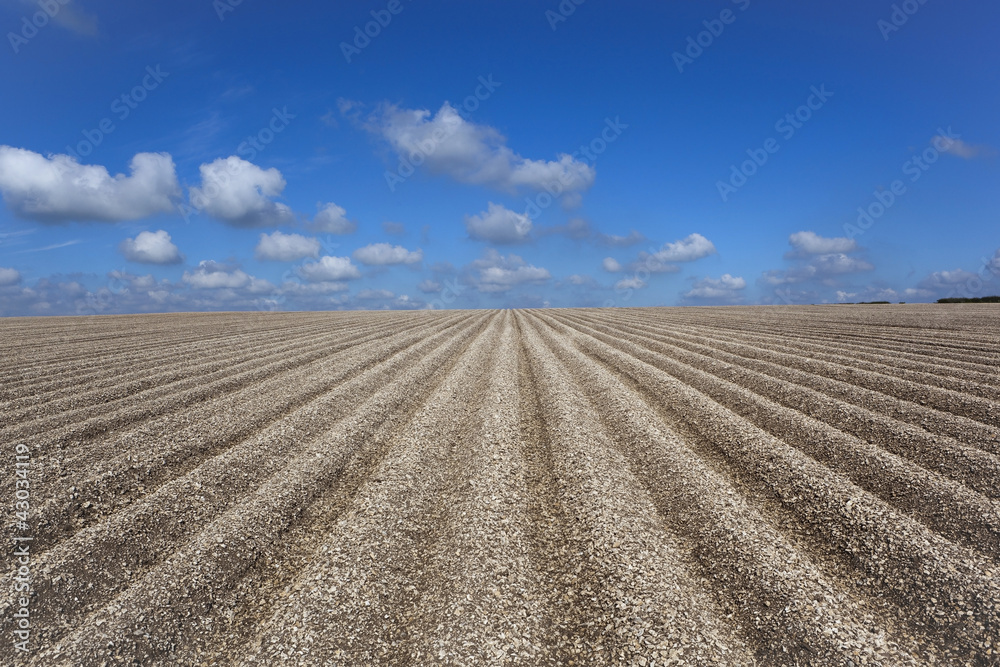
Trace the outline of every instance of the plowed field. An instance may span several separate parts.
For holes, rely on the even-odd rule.
[[[992,665],[1000,652],[1000,308],[990,305],[175,315],[0,320],[0,434],[7,533],[32,536],[29,651],[15,649],[17,558],[5,547],[0,664],[667,665]],[[30,513],[26,526],[15,525],[15,446],[30,451]]]

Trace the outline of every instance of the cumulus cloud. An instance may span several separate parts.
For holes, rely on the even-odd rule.
[[[21,280],[21,274],[16,270],[12,268],[8,268],[0,267],[0,286],[8,286],[18,284]]]
[[[348,257],[324,256],[317,261],[305,263],[299,270],[299,275],[304,279],[310,282],[336,282],[360,278],[361,273]]]
[[[660,250],[653,254],[654,259],[664,262],[688,262],[703,258],[717,252],[713,243],[700,234],[694,233],[681,240],[671,243],[666,243]]]
[[[681,270],[675,263],[695,261],[717,252],[713,243],[700,234],[693,233],[683,239],[673,242],[664,244],[661,248],[652,252],[639,252],[637,260],[629,264],[627,269],[637,271],[645,271],[651,273],[675,273]]]
[[[611,257],[606,257],[602,262],[602,266],[605,271],[613,273],[620,272],[622,268],[621,264],[615,259]]]
[[[573,274],[567,277],[567,281],[572,285],[576,286],[593,285],[596,281],[592,277],[585,275]]]
[[[838,276],[872,271],[875,267],[868,261],[852,255],[862,250],[855,240],[845,237],[823,237],[811,231],[800,231],[789,236],[789,244],[794,248],[785,254],[786,259],[799,260],[786,270],[771,270],[763,272],[761,279],[765,284],[776,286],[797,284],[814,280],[821,281],[829,281]]]
[[[212,261],[208,260],[199,263],[198,267],[193,271],[185,271],[181,280],[195,289],[220,289],[243,290],[254,293],[266,293],[274,290],[274,286],[266,280],[262,280],[245,273],[242,269]]]
[[[599,233],[596,240],[602,245],[613,247],[628,247],[642,242],[645,238],[642,234],[635,230],[630,230],[629,234],[624,236],[620,235]]]
[[[632,277],[624,278],[616,282],[614,286],[616,290],[635,289],[641,289],[647,286],[647,283],[643,280],[634,276]]]
[[[465,120],[453,106],[446,102],[435,114],[423,109],[407,109],[385,104],[363,124],[366,129],[384,139],[402,160],[412,161],[411,156],[420,156],[430,173],[446,175],[461,183],[481,185],[509,192],[524,188],[536,190],[555,189],[564,193],[580,192],[590,188],[596,178],[593,167],[566,154],[559,154],[556,160],[535,160],[524,158],[509,148],[505,137],[494,128]]]
[[[528,240],[533,226],[531,220],[526,215],[515,212],[501,205],[490,202],[488,206],[488,210],[465,218],[466,229],[470,237],[474,239],[500,244],[511,244],[522,243]]]
[[[691,289],[683,295],[687,299],[714,299],[718,300],[725,299],[733,300],[738,298],[740,291],[746,288],[746,280],[741,277],[735,277],[729,274],[724,274],[718,279],[707,277],[696,281]]]
[[[348,219],[344,208],[331,202],[324,204],[321,203],[317,205],[319,210],[312,223],[311,228],[318,232],[337,234],[350,234],[357,230],[357,223]]]
[[[189,197],[192,206],[223,222],[238,227],[248,228],[289,224],[294,221],[294,214],[288,206],[271,199],[281,195],[287,182],[276,168],[264,169],[237,156],[225,157],[200,166],[201,186],[190,188]]]
[[[386,243],[375,243],[355,250],[352,255],[354,259],[366,265],[373,266],[381,266],[420,263],[424,257],[421,249],[410,251],[401,246],[396,246]]]
[[[986,260],[985,265],[986,269],[995,276],[1000,277],[1000,249],[998,249],[992,258]]]
[[[841,290],[837,290],[836,293],[838,302],[845,302],[849,299],[857,296],[857,292],[848,292]]]
[[[551,275],[547,269],[528,264],[520,256],[512,254],[505,256],[491,248],[486,250],[483,257],[472,262],[469,267],[474,271],[473,283],[480,292],[491,293],[505,292],[516,286],[527,284],[541,284],[551,279]]]
[[[791,258],[825,254],[854,252],[859,249],[857,242],[853,239],[842,237],[823,237],[811,231],[801,231],[790,235],[789,242],[795,250],[787,252],[786,257]]]
[[[318,239],[306,237],[298,234],[285,234],[279,231],[269,234],[261,234],[259,241],[255,249],[255,255],[257,259],[267,261],[276,261],[291,262],[306,258],[318,258],[320,251],[320,243]]]
[[[173,243],[170,235],[164,229],[155,232],[143,231],[134,238],[127,238],[121,242],[119,249],[128,261],[139,263],[166,265],[179,263],[184,260],[177,246]]]
[[[977,274],[961,269],[957,269],[953,271],[940,271],[931,273],[928,277],[921,281],[918,286],[925,289],[936,291],[952,289],[958,286],[971,283],[981,280]]]
[[[181,195],[174,164],[168,153],[137,153],[129,163],[130,175],[118,174],[111,176],[105,167],[97,165],[81,165],[71,156],[59,154],[46,157],[28,150],[2,145],[0,149],[0,192],[10,210],[20,217],[44,222],[91,221],[115,222],[141,219],[173,209],[173,199]]]

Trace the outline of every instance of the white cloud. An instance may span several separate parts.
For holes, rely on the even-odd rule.
[[[576,286],[589,285],[596,283],[593,278],[589,276],[577,274],[573,274],[567,277],[567,281],[571,284]]]
[[[811,231],[801,231],[790,235],[789,241],[795,250],[788,253],[787,257],[801,257],[807,255],[813,255],[854,252],[859,249],[856,240],[844,237],[822,237]]]
[[[986,261],[985,266],[986,269],[995,276],[1000,277],[1000,249],[998,249],[992,258]]]
[[[949,289],[961,285],[971,283],[975,284],[976,282],[981,280],[977,274],[961,269],[957,269],[953,271],[942,271],[934,272],[920,282],[918,286],[922,288],[937,291]]]
[[[193,271],[185,271],[183,275],[182,280],[193,288],[198,289],[221,289],[225,288],[234,289],[250,288],[258,289],[270,284],[255,278],[238,268],[231,267],[209,260],[199,262],[197,269]]]
[[[852,292],[848,292],[841,290],[836,291],[837,298],[839,302],[846,302],[850,298],[856,297],[858,293]]]
[[[311,238],[296,234],[285,234],[279,231],[269,234],[261,234],[255,250],[256,259],[263,260],[290,262],[305,258],[319,258],[320,244],[319,239]]]
[[[975,145],[967,143],[958,138],[946,137],[941,135],[937,135],[930,140],[934,146],[943,152],[966,160],[973,159],[977,157],[995,154],[988,146]]]
[[[700,234],[694,233],[681,240],[664,244],[662,248],[651,255],[655,259],[662,262],[688,262],[697,260],[716,253],[716,249],[713,243]]]
[[[908,297],[927,298],[934,296],[934,291],[920,288],[908,288],[903,291],[904,295]]]
[[[7,286],[16,284],[21,281],[21,274],[16,270],[12,268],[8,268],[0,267],[0,286]]]
[[[637,277],[633,276],[634,277],[624,278],[616,282],[614,286],[616,290],[633,289],[641,289],[647,286],[647,283]]]
[[[613,247],[625,247],[635,245],[642,242],[645,238],[642,234],[635,230],[630,230],[629,234],[625,236],[612,234],[604,234],[602,233],[597,235],[597,240],[600,244]]]
[[[883,288],[869,287],[866,291],[864,300],[869,301],[894,301],[898,299],[900,295],[896,290],[889,288]]]
[[[396,246],[386,243],[376,243],[355,250],[352,255],[354,259],[366,265],[377,266],[408,264],[420,263],[424,257],[421,249],[410,251],[401,246]]]
[[[361,278],[360,272],[349,257],[324,256],[315,262],[308,262],[299,268],[299,273],[302,278],[310,282],[333,282]]]
[[[346,218],[346,209],[331,202],[326,204],[316,204],[319,210],[312,223],[311,228],[318,232],[337,234],[350,234],[357,230],[357,223]]]
[[[60,154],[47,157],[27,150],[4,145],[0,147],[0,191],[8,207],[18,216],[45,222],[86,221],[101,221],[114,222],[143,219],[173,209],[172,199],[181,195],[174,164],[168,153],[137,153],[129,163],[131,175],[118,174],[111,176],[105,167],[97,165],[81,165],[72,157]]]
[[[487,210],[477,215],[465,217],[465,223],[468,234],[473,239],[502,244],[522,243],[528,239],[532,230],[532,222],[527,216],[508,209],[501,205],[490,202]]]
[[[723,274],[718,280],[709,277],[696,281],[691,289],[682,296],[686,298],[715,299],[734,299],[738,297],[738,292],[746,288],[746,280],[741,277],[735,277],[729,274]]]
[[[469,122],[462,118],[456,109],[446,102],[433,117],[429,110],[405,109],[386,104],[364,124],[366,129],[384,138],[401,158],[411,162],[421,159],[431,173],[447,175],[459,182],[486,186],[509,192],[524,187],[536,190],[559,188],[561,192],[572,193],[589,189],[595,180],[595,168],[562,153],[553,161],[525,159],[506,146],[506,138],[494,128]]]
[[[393,299],[396,295],[392,292],[384,289],[363,289],[358,293],[357,298],[363,300]]]
[[[823,276],[829,276],[863,272],[874,270],[875,267],[869,262],[856,258],[850,257],[843,253],[835,253],[817,256],[811,264],[815,269],[816,273]]]
[[[126,259],[132,262],[163,265],[180,263],[183,259],[177,247],[172,241],[171,237],[164,229],[155,232],[143,231],[134,238],[127,238],[121,242],[119,248]]]
[[[418,290],[426,294],[436,293],[441,291],[443,287],[442,283],[429,279],[425,279],[416,286]]]
[[[769,270],[762,273],[762,282],[773,286],[797,284],[814,280],[827,280],[837,276],[871,271],[875,268],[869,261],[848,255],[862,250],[853,239],[842,237],[822,237],[810,231],[800,231],[789,236],[789,243],[795,248],[784,255],[788,259],[806,260],[786,270]]]
[[[97,17],[77,8],[68,2],[60,2],[57,10],[53,12],[45,12],[50,14],[52,22],[80,35],[94,37],[98,35],[98,24]],[[45,6],[36,2],[29,2],[35,9]]]
[[[342,282],[331,282],[301,283],[290,281],[285,281],[281,287],[281,294],[286,296],[297,297],[310,297],[326,295],[347,291],[349,288],[349,284]]]
[[[239,227],[278,226],[294,222],[294,214],[287,205],[274,201],[270,198],[280,196],[287,184],[279,170],[272,168],[266,170],[236,156],[226,157],[200,166],[202,186],[190,188],[189,197],[192,206],[223,222]]]
[[[489,293],[504,292],[516,286],[526,284],[539,284],[547,281],[552,277],[547,269],[527,264],[520,256],[512,254],[504,256],[492,248],[485,251],[483,257],[472,262],[469,266],[477,272],[474,282],[479,291]]]
[[[622,268],[621,264],[615,259],[611,257],[606,257],[602,262],[602,266],[605,271],[613,273],[620,272]]]
[[[769,270],[762,273],[762,280],[766,283],[773,286],[792,284],[806,281],[814,277],[816,273],[815,267],[809,266],[791,269],[787,271],[783,270]]]

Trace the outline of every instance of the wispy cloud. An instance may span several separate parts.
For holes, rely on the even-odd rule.
[[[83,240],[77,239],[69,241],[37,248],[18,251],[18,254],[27,253],[48,251],[75,245],[82,243]]]
[[[936,146],[940,147],[941,151],[963,159],[970,160],[979,157],[987,157],[997,154],[990,146],[970,144],[956,138],[944,137],[939,135],[932,138],[932,143]]]

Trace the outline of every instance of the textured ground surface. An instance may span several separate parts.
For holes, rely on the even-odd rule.
[[[696,665],[997,665],[1000,620],[1000,307],[983,305],[895,306],[193,315],[75,319],[0,320],[0,438],[8,472],[0,480],[7,518],[14,505],[13,445],[28,444],[32,463],[32,639],[27,657],[13,648],[12,565],[0,581],[0,664],[69,665],[133,664]]]

